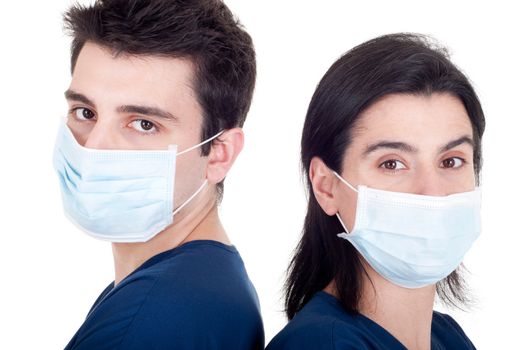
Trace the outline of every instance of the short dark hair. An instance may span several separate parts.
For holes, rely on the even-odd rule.
[[[354,136],[354,127],[363,111],[384,96],[395,94],[430,95],[434,93],[447,93],[459,99],[463,104],[469,116],[473,131],[474,147],[474,168],[478,184],[481,165],[481,139],[485,126],[484,114],[477,96],[468,79],[450,60],[447,50],[439,46],[429,37],[417,34],[399,33],[379,37],[366,42],[347,52],[331,66],[318,85],[308,108],[301,141],[301,158],[303,171],[309,191],[308,207],[301,238],[289,267],[285,291],[287,317],[291,319],[311,298],[315,293],[323,289],[333,280],[344,308],[349,312],[357,312],[362,290],[361,279],[365,271],[361,264],[357,250],[345,240],[337,238],[336,234],[342,232],[342,226],[334,216],[328,216],[317,203],[309,177],[309,167],[313,157],[320,157],[327,166],[341,174],[344,155]],[[466,305],[469,299],[466,293],[466,284],[458,269],[436,285],[436,290],[442,301],[448,305],[459,306]]]
[[[65,28],[73,38],[71,49],[71,69],[73,73],[79,54],[85,43],[89,41],[109,49],[115,54],[150,55],[188,59],[195,66],[194,88],[203,112],[202,140],[209,138],[221,130],[236,127],[242,127],[250,106],[255,85],[256,71],[255,54],[252,39],[224,3],[219,0],[98,0],[91,6],[74,5],[64,15]],[[210,150],[210,143],[202,146],[202,154],[207,155]],[[223,188],[221,183],[218,188],[221,196]]]

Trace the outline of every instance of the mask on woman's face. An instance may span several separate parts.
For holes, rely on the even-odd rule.
[[[429,196],[372,189],[362,185],[356,189],[338,174],[334,172],[337,178],[358,194],[354,227],[350,233],[339,214],[336,215],[346,231],[337,236],[349,240],[376,272],[394,284],[408,288],[418,288],[438,282],[456,269],[462,261],[465,254],[479,235],[481,230],[480,223],[481,192],[479,187],[472,191],[443,196]]]

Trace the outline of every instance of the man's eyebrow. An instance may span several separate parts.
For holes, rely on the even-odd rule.
[[[474,142],[472,138],[472,137],[465,135],[455,140],[449,142],[444,146],[440,149],[440,153],[445,152],[453,148],[462,144],[469,144],[473,149],[474,147]]]
[[[157,117],[165,119],[169,119],[173,121],[178,121],[178,118],[169,112],[156,107],[149,106],[131,105],[124,105],[117,108],[118,113],[132,113],[141,114],[146,116],[150,116]]]
[[[88,105],[92,107],[96,106],[95,105],[89,98],[82,94],[74,91],[70,89],[67,89],[64,94],[66,99],[68,100],[79,101]]]
[[[124,105],[117,108],[117,112],[122,113],[135,113],[144,115],[151,116],[178,121],[178,118],[169,112],[156,107],[149,106],[131,105]],[[89,99],[89,98],[82,94],[70,89],[65,92],[65,98],[68,100],[79,101],[88,105],[91,107],[95,107],[95,103]]]
[[[416,153],[417,149],[414,147],[404,142],[390,141],[383,140],[368,146],[364,152],[362,154],[363,158],[364,157],[373,152],[379,149],[393,149],[398,150],[409,153]]]

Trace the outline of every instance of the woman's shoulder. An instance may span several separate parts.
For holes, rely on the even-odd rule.
[[[291,349],[340,349],[363,350],[370,349],[375,340],[371,335],[376,331],[363,315],[347,313],[336,298],[324,292],[318,292],[303,308],[271,341],[267,346],[266,350]]]
[[[322,317],[318,319],[314,317],[306,318],[302,317],[296,318],[291,320],[271,341],[266,348],[267,350],[290,349],[319,349],[323,348],[330,349],[334,349],[332,342],[333,327],[335,320],[333,320],[328,317]]]
[[[432,343],[434,347],[443,348],[468,349],[475,349],[475,347],[458,323],[450,316],[446,314],[435,311],[434,310],[432,322]]]
[[[273,338],[266,348],[268,350],[291,349],[307,350],[312,349],[340,349],[363,350],[370,348],[364,346],[362,338],[363,334],[362,332],[344,323],[337,318],[329,316],[322,316],[318,317],[314,317],[293,319],[288,325]]]

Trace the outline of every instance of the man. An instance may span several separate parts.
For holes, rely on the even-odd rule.
[[[223,180],[244,145],[242,127],[250,105],[256,74],[254,50],[250,36],[244,31],[226,6],[220,0],[100,0],[87,7],[75,5],[65,13],[66,28],[73,37],[71,63],[72,81],[65,94],[69,107],[67,122],[61,126],[54,155],[54,166],[59,176],[66,215],[86,233],[112,242],[115,278],[95,302],[85,321],[65,349],[263,349],[263,330],[256,293],[246,273],[241,258],[222,227],[217,208],[223,189]]]

